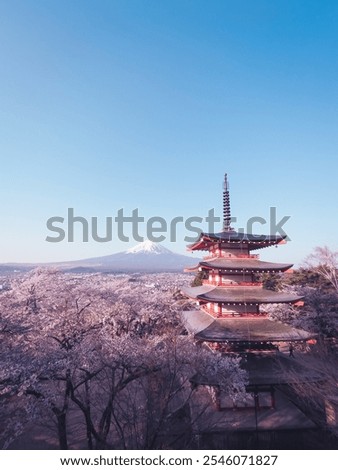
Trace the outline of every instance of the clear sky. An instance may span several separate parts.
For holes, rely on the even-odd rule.
[[[116,214],[121,207],[128,216],[135,207],[143,217],[161,216],[169,221],[176,216],[205,216],[211,207],[221,214],[221,188],[224,171],[229,174],[233,212],[242,227],[250,216],[268,217],[270,206],[276,206],[278,215],[291,217],[285,228],[292,241],[288,245],[263,251],[262,258],[299,263],[317,245],[327,245],[337,250],[338,106],[338,1],[321,0],[161,0],[0,0],[0,97],[1,241],[0,262],[59,261],[100,256],[127,249],[136,242],[124,243],[114,238],[110,243],[76,242],[47,243],[46,220],[54,216],[66,217],[68,208],[72,207],[77,216],[97,217],[103,233],[105,218]],[[177,243],[163,242],[166,247],[178,252],[185,253],[184,230],[179,229]]]

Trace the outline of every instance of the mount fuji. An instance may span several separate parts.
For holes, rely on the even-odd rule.
[[[106,256],[86,259],[82,260],[55,264],[61,269],[74,271],[129,272],[182,272],[185,267],[196,265],[200,259],[175,253],[160,244],[146,240],[125,251]]]
[[[167,253],[168,254],[174,254],[173,252],[158,243],[153,242],[149,240],[145,240],[145,241],[140,243],[124,252],[122,253],[129,254],[143,253],[146,254],[157,254],[155,255]]]

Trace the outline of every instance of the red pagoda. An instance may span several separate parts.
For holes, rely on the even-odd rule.
[[[303,298],[293,294],[273,291],[264,289],[260,277],[263,273],[282,273],[291,268],[293,264],[284,264],[261,261],[258,254],[251,254],[256,250],[271,246],[285,243],[286,235],[261,235],[247,234],[234,231],[231,225],[229,187],[227,177],[225,173],[223,196],[223,230],[219,233],[202,233],[197,241],[188,247],[189,251],[208,250],[208,255],[196,266],[186,271],[201,271],[203,282],[201,286],[187,288],[182,291],[197,303],[199,310],[184,312],[184,322],[188,330],[195,334],[195,338],[218,350],[242,352],[267,351],[278,349],[279,342],[293,342],[306,341],[314,336],[303,330],[293,328],[288,325],[270,320],[264,310],[264,305],[275,303],[297,304]]]
[[[305,342],[313,338],[313,334],[269,318],[264,306],[277,303],[294,304],[301,301],[302,297],[290,293],[268,290],[263,287],[260,277],[265,273],[284,273],[293,265],[261,261],[255,251],[262,248],[284,244],[286,236],[278,235],[258,235],[236,232],[231,226],[230,198],[228,180],[225,174],[223,197],[223,230],[218,233],[201,233],[198,240],[187,248],[191,251],[208,250],[207,256],[196,266],[186,270],[200,272],[203,285],[184,288],[182,292],[197,304],[198,309],[182,312],[182,319],[187,331],[191,333],[200,345],[225,354],[239,354],[242,358],[242,367],[247,370],[249,379],[246,398],[238,401],[224,395],[218,386],[206,377],[193,377],[192,382],[200,395],[190,411],[195,418],[195,435],[201,437],[208,448],[250,448],[251,435],[257,435],[256,446],[262,445],[257,436],[264,436],[265,445],[275,445],[273,439],[288,431],[289,440],[300,447],[306,440],[306,433],[313,430],[314,424],[287,396],[290,389],[290,376],[288,371],[297,369],[298,378],[305,382],[319,379],[310,372],[298,367],[294,359],[289,354],[296,343]],[[206,405],[211,396],[215,407]]]

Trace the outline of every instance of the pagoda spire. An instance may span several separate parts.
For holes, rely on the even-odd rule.
[[[229,189],[229,185],[227,177],[227,173],[225,173],[223,187],[223,231],[228,232],[226,231],[231,231],[233,230],[230,224],[231,224],[231,217],[230,200]]]

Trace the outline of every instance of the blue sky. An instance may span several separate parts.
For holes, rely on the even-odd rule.
[[[337,250],[338,98],[338,7],[337,1],[259,0],[208,1],[84,0],[13,0],[0,2],[0,95],[1,241],[0,262],[58,261],[99,256],[126,249],[136,243],[123,243],[114,238],[110,243],[76,242],[47,243],[46,220],[54,216],[65,217],[70,206],[78,216],[98,217],[103,232],[105,217],[114,216],[121,207],[128,216],[135,207],[146,218],[159,215],[169,221],[176,216],[206,216],[210,207],[221,213],[221,187],[224,171],[230,175],[232,211],[242,227],[250,216],[268,217],[270,206],[276,206],[278,215],[291,217],[285,227],[292,241],[285,247],[271,248],[261,253],[263,259],[300,262],[316,246],[325,244]],[[184,229],[179,229],[177,243],[162,243],[173,251],[185,252]]]

